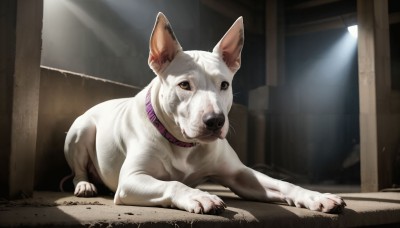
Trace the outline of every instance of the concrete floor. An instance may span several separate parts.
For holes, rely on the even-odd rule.
[[[228,206],[227,210],[219,216],[193,214],[178,210],[161,208],[128,206],[117,206],[113,204],[112,197],[81,198],[73,197],[71,193],[51,192],[35,192],[34,197],[29,199],[13,201],[0,201],[0,227],[31,227],[35,226],[56,227],[78,227],[82,226],[95,227],[206,227],[297,227],[343,227],[388,225],[392,227],[400,227],[400,193],[390,192],[366,193],[347,193],[339,194],[345,199],[347,206],[343,213],[338,215],[321,213],[283,205],[254,202],[241,200],[228,190],[220,186],[208,185],[201,188],[221,196]]]

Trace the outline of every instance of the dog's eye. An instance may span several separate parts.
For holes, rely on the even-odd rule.
[[[178,84],[178,86],[182,89],[187,90],[191,90],[190,83],[187,81],[185,81]]]
[[[221,84],[221,90],[227,90],[229,87],[229,83],[225,81],[224,80]]]

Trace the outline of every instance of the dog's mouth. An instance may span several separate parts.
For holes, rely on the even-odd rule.
[[[205,135],[203,135],[197,138],[201,141],[206,142],[211,142],[216,140],[220,138],[222,138],[221,133],[222,132],[213,132],[213,133]]]
[[[182,132],[184,137],[188,140],[203,143],[209,143],[214,141],[218,139],[222,139],[225,138],[222,132],[222,130],[214,131],[208,131],[200,133],[197,135],[193,137],[186,134],[187,133],[183,130]]]

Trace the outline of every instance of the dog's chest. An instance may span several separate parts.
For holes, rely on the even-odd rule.
[[[164,167],[168,175],[165,177],[172,181],[179,181],[189,186],[195,186],[205,181],[212,175],[213,169],[213,162],[211,156],[207,153],[201,153],[201,151],[195,151],[187,153],[181,153],[175,152],[168,160],[164,160]]]

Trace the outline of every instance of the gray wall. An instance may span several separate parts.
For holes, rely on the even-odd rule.
[[[158,12],[163,12],[171,23],[175,33],[184,50],[203,50],[210,51],[233,23],[235,19],[227,18],[201,4],[199,0],[152,0],[148,1],[136,0],[121,0],[117,1],[105,0],[45,0],[44,15],[42,65],[86,74],[136,86],[143,87],[150,82],[154,75],[147,65],[148,53],[148,41]],[[235,102],[247,104],[247,91],[260,85],[264,82],[264,41],[263,34],[255,34],[245,31],[245,46],[243,52],[243,66],[234,79]]]
[[[140,1],[122,0],[118,1],[104,0],[62,0],[58,1],[46,0],[44,12],[42,65],[73,71],[142,87],[146,85],[153,77],[153,72],[147,67],[148,49],[148,41],[158,12],[163,11],[170,20],[178,38],[184,47],[188,48],[197,43],[198,11],[198,2],[180,0],[170,1],[155,0],[149,1]]]

